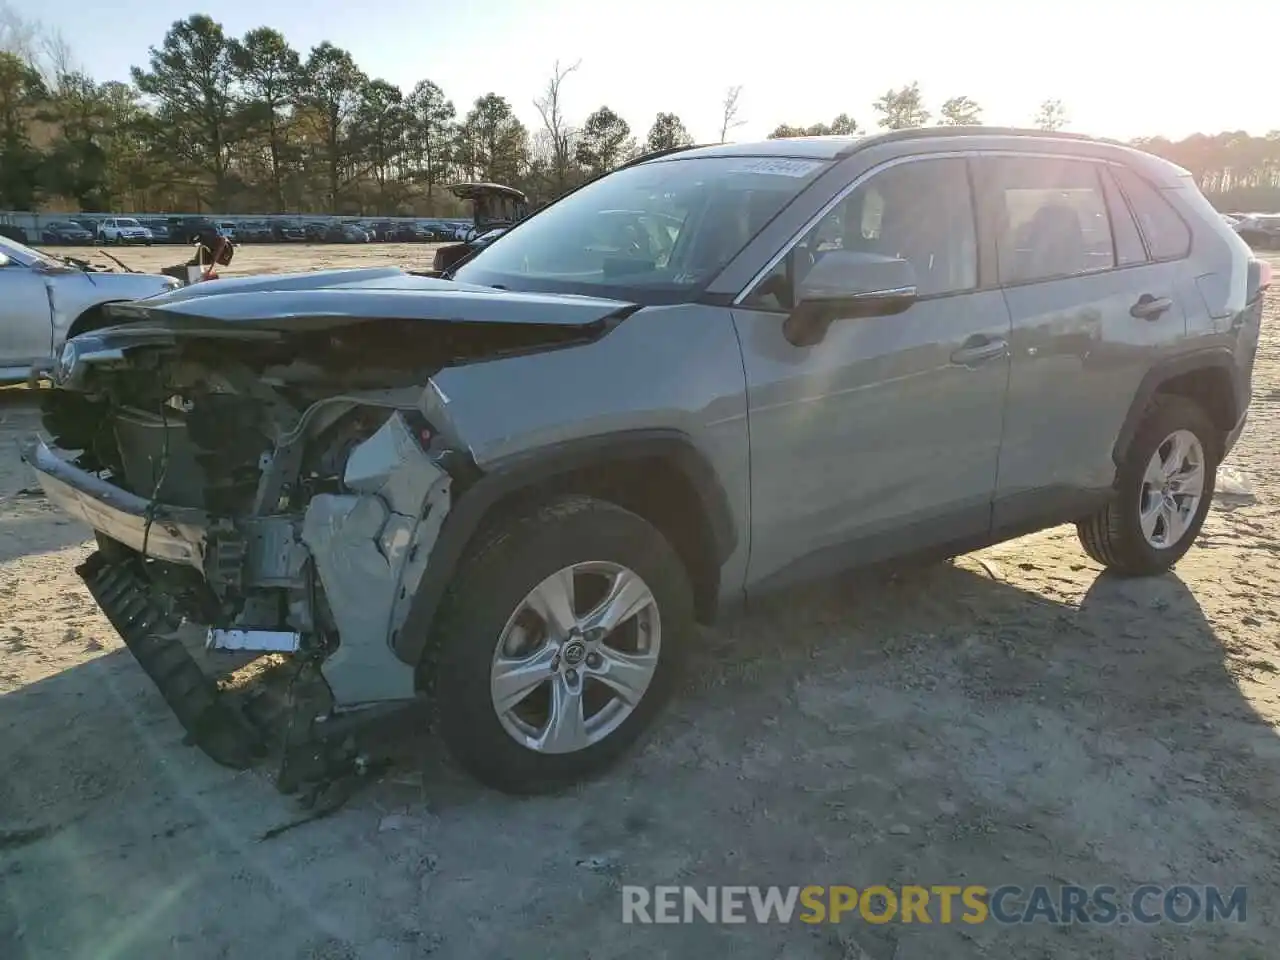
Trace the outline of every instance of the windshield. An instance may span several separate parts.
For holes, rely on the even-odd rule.
[[[747,157],[707,157],[655,162],[622,169],[572,193],[513,228],[459,267],[455,275],[459,281],[527,290],[593,293],[653,302],[688,299],[704,286],[787,204],[829,164],[820,160]]]
[[[68,265],[60,260],[56,259],[9,238],[0,236],[0,253],[16,264],[29,267],[39,265],[60,268],[64,268]]]
[[[139,223],[136,219],[128,218],[118,218],[116,222],[118,226],[127,227],[138,227]]]

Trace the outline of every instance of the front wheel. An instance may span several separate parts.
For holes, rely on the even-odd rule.
[[[456,760],[482,782],[506,792],[527,793],[554,788],[599,772],[627,749],[647,727],[671,691],[681,654],[693,630],[692,594],[683,564],[664,536],[644,519],[616,505],[586,497],[569,497],[500,524],[465,558],[442,606],[434,636],[434,664],[424,665],[433,686],[440,733]]]
[[[1092,517],[1077,524],[1079,539],[1091,558],[1118,573],[1128,575],[1154,575],[1168,570],[1188,551],[1199,532],[1212,501],[1218,462],[1221,457],[1221,433],[1200,406],[1179,395],[1156,395],[1138,429],[1118,473],[1118,490],[1114,500]]]

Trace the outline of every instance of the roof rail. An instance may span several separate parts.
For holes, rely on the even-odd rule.
[[[1017,136],[1125,145],[1118,141],[1076,133],[1025,128],[989,126],[945,126],[899,129],[860,138],[840,151],[836,156],[843,158],[863,149],[881,143],[920,139],[929,139],[965,136]]]
[[[701,148],[709,144],[687,144],[658,150],[632,158],[615,169],[621,169],[681,152]]]

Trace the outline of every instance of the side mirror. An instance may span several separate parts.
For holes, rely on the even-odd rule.
[[[821,341],[831,323],[837,320],[892,315],[908,310],[917,298],[917,280],[912,264],[902,259],[853,251],[833,250],[822,254],[798,285],[796,304],[784,324],[784,335],[794,346],[811,346]]]

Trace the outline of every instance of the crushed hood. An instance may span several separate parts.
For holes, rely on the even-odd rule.
[[[118,321],[147,321],[184,326],[191,322],[278,331],[329,328],[380,320],[549,325],[563,327],[579,327],[621,319],[638,309],[637,305],[618,300],[574,295],[509,291],[415,275],[393,268],[336,270],[223,279],[198,283],[156,296],[106,308]]]

